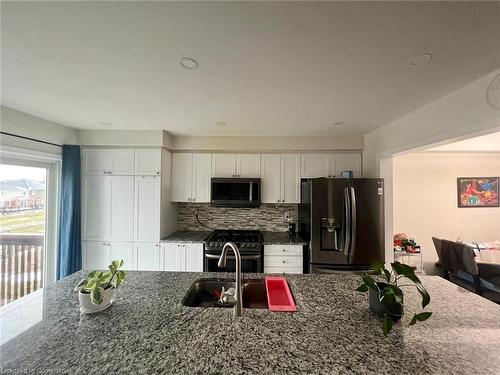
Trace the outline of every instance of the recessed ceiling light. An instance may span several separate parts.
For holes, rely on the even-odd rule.
[[[216,122],[216,125],[222,127],[222,126],[226,126],[227,124],[226,122],[220,121],[221,122]]]
[[[199,67],[199,63],[194,59],[189,57],[185,57],[180,60],[180,65],[186,69],[188,69],[193,70],[198,68]]]
[[[105,126],[112,126],[112,124],[108,122],[100,122],[100,125]]]
[[[340,126],[345,125],[345,121],[336,121],[338,122],[334,122],[333,125],[334,126]]]
[[[409,59],[406,63],[409,66],[414,66],[430,62],[432,59],[432,54],[428,53],[423,53],[425,54],[420,54],[413,57]]]

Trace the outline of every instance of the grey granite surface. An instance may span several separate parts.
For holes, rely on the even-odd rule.
[[[272,244],[281,245],[306,245],[305,241],[301,238],[299,233],[292,237],[289,236],[288,232],[269,232],[266,231],[262,232],[264,241],[264,245],[274,245]]]
[[[78,298],[72,287],[84,274],[79,272],[45,288],[43,292],[44,309],[41,321],[0,347],[1,373],[115,374],[421,374],[500,374],[500,307],[437,277],[421,277],[432,297],[429,309],[434,315],[427,321],[408,328],[410,314],[397,324],[388,338],[382,335],[379,319],[368,308],[367,295],[353,291],[359,284],[359,277],[350,275],[287,275],[298,306],[297,313],[273,313],[266,310],[245,310],[242,317],[234,317],[231,309],[193,308],[182,306],[182,300],[190,285],[197,279],[225,275],[221,274],[151,272],[130,272],[126,281],[117,291],[116,300],[110,309],[95,315],[81,315],[78,308]],[[416,309],[419,301],[417,293],[410,289],[404,299],[409,310]],[[247,278],[257,275],[243,275]]]
[[[201,231],[181,230],[177,230],[160,241],[165,242],[176,242],[197,243],[202,242],[208,237],[211,232],[209,231]]]

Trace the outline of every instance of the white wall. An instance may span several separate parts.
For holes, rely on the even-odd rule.
[[[477,80],[386,125],[370,133],[365,136],[364,169],[366,176],[375,177],[379,175],[379,158],[397,153],[440,142],[449,139],[458,139],[464,136],[495,129],[500,131],[500,111],[489,106],[486,100],[486,92],[489,84],[494,77],[500,73],[500,69]]]
[[[121,130],[113,129],[91,130],[82,130],[82,129],[77,132],[78,143],[85,146],[156,146],[154,147],[163,146],[164,136],[163,131],[159,130]],[[168,135],[164,138],[168,139]]]
[[[431,238],[433,236],[454,240],[460,237],[465,241],[485,241],[500,240],[500,208],[457,208],[457,177],[478,176],[500,176],[500,153],[443,153],[427,152],[425,153],[411,153],[393,158],[394,202],[394,232],[406,232],[415,235],[418,243],[422,245],[425,267],[427,272],[433,272],[434,264],[438,259]]]
[[[214,150],[241,151],[295,151],[312,150],[319,151],[342,150],[354,150],[361,151],[364,146],[364,138],[359,136],[349,137],[305,137],[293,136],[271,137],[256,137],[250,136],[246,137],[214,136],[195,137],[185,136],[173,136],[173,150],[205,150],[209,151]]]
[[[1,105],[0,110],[0,129],[5,132],[41,140],[58,144],[76,144],[77,138],[75,129],[55,123],[17,111]],[[61,154],[61,148],[5,135],[0,135],[0,144],[4,146],[14,146],[52,153]]]

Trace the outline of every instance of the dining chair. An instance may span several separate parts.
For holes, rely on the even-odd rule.
[[[452,282],[473,292],[495,302],[500,303],[500,284],[496,284],[496,278],[491,276],[500,274],[500,266],[496,271],[490,267],[480,268],[475,260],[475,256],[474,249],[465,244],[442,239],[437,239],[439,250],[437,250],[445,277]]]

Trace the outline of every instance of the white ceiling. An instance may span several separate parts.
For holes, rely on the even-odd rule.
[[[451,152],[455,151],[462,152],[471,152],[475,151],[482,152],[500,152],[500,132],[498,132],[489,134],[460,141],[451,143],[445,145],[431,148],[426,151],[447,151]]]
[[[2,2],[2,57],[2,105],[76,128],[102,128],[101,122],[112,123],[111,129],[165,129],[175,134],[194,135],[363,135],[500,67],[500,2],[350,2],[251,2]],[[429,51],[434,57],[430,63],[412,67],[405,64],[408,58]],[[199,70],[191,71],[180,68],[179,61],[184,56],[194,57],[200,64]],[[338,127],[331,126],[336,121],[345,121],[346,125]],[[214,126],[219,120],[229,124],[222,128]]]

